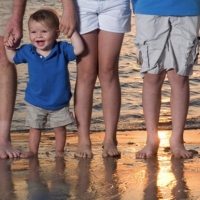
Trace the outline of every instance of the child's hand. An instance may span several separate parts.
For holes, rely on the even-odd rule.
[[[15,39],[11,34],[8,39],[4,41],[6,54],[8,59],[11,63],[14,63],[13,59],[16,53],[16,50],[14,42]]]
[[[4,41],[6,54],[8,59],[11,63],[14,63],[13,59],[16,53],[16,50],[14,42],[15,39],[11,34],[8,39]]]
[[[8,39],[5,43],[5,46],[8,48],[12,48],[14,45],[14,38],[11,34]]]

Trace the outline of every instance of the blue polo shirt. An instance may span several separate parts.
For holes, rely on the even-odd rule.
[[[134,13],[139,14],[153,15],[168,16],[196,16],[200,15],[200,0],[132,0],[132,2]]]
[[[37,53],[35,47],[31,44],[26,44],[20,47],[16,52],[14,59],[15,64],[28,63],[28,68],[29,78],[25,92],[25,101],[34,106],[49,110],[57,110],[67,106],[72,96],[71,91],[68,67],[67,68],[68,62],[76,59],[76,55],[74,53],[73,46],[66,42],[58,42],[56,41],[52,50],[50,54],[45,58]]]

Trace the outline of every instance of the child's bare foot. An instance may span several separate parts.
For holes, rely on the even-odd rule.
[[[78,150],[76,151],[74,155],[75,157],[84,158],[92,158],[93,156],[93,154],[91,150],[91,144],[79,144],[78,146]]]
[[[30,151],[28,152],[22,153],[20,156],[20,158],[27,158],[36,157],[37,155],[38,154]]]
[[[10,142],[3,142],[5,143],[0,143],[0,158],[4,159],[7,158],[16,158],[20,156],[20,151],[16,149],[12,146]]]
[[[56,155],[54,156],[57,158],[66,156],[64,154],[64,151],[56,151]]]
[[[148,139],[146,143],[146,144],[140,151],[136,152],[136,158],[139,159],[147,159],[155,157],[157,154],[158,149],[160,141],[158,137],[157,139],[149,141]]]
[[[103,150],[102,155],[104,157],[116,157],[121,155],[121,152],[117,149],[117,145],[114,143],[108,143],[104,142],[103,146]]]
[[[193,157],[193,153],[188,151],[184,146],[182,142],[177,142],[177,140],[175,140],[175,139],[171,137],[170,140],[170,146],[171,152],[174,157],[174,158],[178,158],[189,159]]]

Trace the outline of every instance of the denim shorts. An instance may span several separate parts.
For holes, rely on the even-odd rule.
[[[0,36],[4,36],[5,35],[6,25],[9,18],[11,17],[12,13],[13,4],[13,0],[1,0],[0,3]]]
[[[99,29],[110,32],[121,33],[129,32],[131,29],[131,16],[130,1],[128,0],[74,0],[75,5],[79,21],[79,23],[78,30],[81,35],[82,34],[88,33],[94,30]]]
[[[160,16],[146,15],[136,14],[136,38],[134,42],[137,47],[137,55],[138,63],[141,68],[141,75],[143,78],[146,72],[153,74],[159,74],[161,71],[166,70],[174,69],[177,74],[184,76],[188,76],[192,74],[193,70],[193,66],[196,62],[199,49],[199,43],[198,38],[200,22],[200,16],[186,16],[182,17],[172,16]]]
[[[69,111],[69,106],[67,106],[61,109],[57,110],[47,110],[37,107],[34,106],[28,103],[26,103],[26,111],[27,109],[26,118],[26,126],[29,126],[33,128],[44,128],[46,123],[47,123],[47,119],[49,116],[50,126],[52,128],[64,126],[65,126],[74,122],[74,118],[72,112]]]

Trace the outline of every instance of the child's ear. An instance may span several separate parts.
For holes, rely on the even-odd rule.
[[[58,39],[60,35],[60,30],[57,30],[57,31],[56,35],[57,33],[56,39]]]

